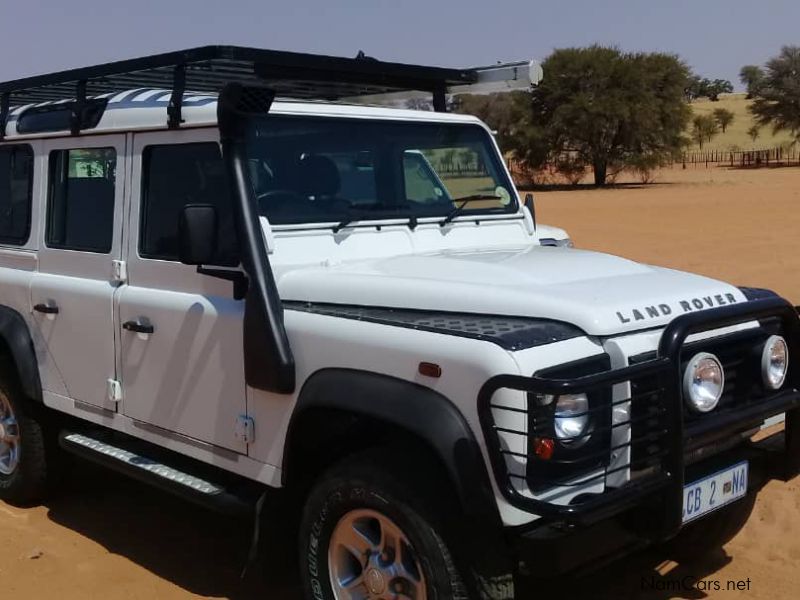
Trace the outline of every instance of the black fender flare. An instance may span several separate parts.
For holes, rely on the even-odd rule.
[[[7,306],[0,305],[0,337],[5,343],[8,349],[12,363],[16,370],[22,390],[27,397],[38,402],[42,402],[42,390],[37,358],[32,338],[27,324],[19,312]]]
[[[286,444],[287,452],[292,446],[294,435],[303,435],[294,427],[305,411],[317,408],[335,409],[379,420],[403,429],[426,443],[442,462],[449,476],[463,516],[458,552],[468,558],[482,578],[491,578],[501,573],[511,572],[513,566],[503,534],[503,527],[485,460],[472,430],[458,408],[446,397],[433,389],[405,380],[377,373],[351,369],[331,368],[317,371],[308,378],[302,387],[287,431]],[[292,470],[291,457],[284,457],[283,476],[285,480]]]

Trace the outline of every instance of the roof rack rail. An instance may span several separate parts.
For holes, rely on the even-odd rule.
[[[477,70],[433,67],[380,61],[360,53],[356,59],[232,46],[205,46],[196,48],[119,61],[19,79],[0,83],[0,133],[4,133],[8,115],[2,108],[6,102],[18,105],[75,98],[78,106],[88,97],[114,93],[136,88],[161,88],[172,90],[169,112],[169,127],[177,127],[181,124],[182,95],[184,90],[203,92],[218,92],[228,83],[267,84],[277,96],[300,99],[339,100],[350,97],[416,90],[433,94],[435,105],[444,110],[444,93],[449,87],[476,84],[480,76]]]
[[[543,71],[540,63],[534,60],[527,60],[466,69],[474,75],[474,80],[468,83],[449,85],[444,90],[445,95],[470,94],[478,95],[516,91],[530,91],[542,81]],[[420,97],[419,91],[411,90],[375,95],[366,95],[347,98],[348,101],[363,103],[400,104]],[[444,110],[436,104],[435,97],[433,105],[434,110]]]

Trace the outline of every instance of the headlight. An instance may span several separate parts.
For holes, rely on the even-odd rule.
[[[557,439],[565,446],[578,447],[586,442],[589,438],[587,434],[590,418],[588,413],[589,407],[588,397],[584,394],[575,394],[573,395],[562,395],[557,398],[555,410],[554,428]]]
[[[773,335],[766,340],[762,354],[761,365],[762,380],[764,384],[768,389],[775,390],[779,389],[785,381],[788,370],[789,358],[787,342],[782,336]]]
[[[574,244],[571,238],[562,238],[564,239],[559,239],[555,240],[555,245],[561,247],[565,247],[574,248]]]
[[[683,380],[685,400],[690,408],[696,412],[707,413],[716,407],[722,395],[724,386],[724,370],[718,358],[711,353],[698,353],[690,360],[685,371]]]

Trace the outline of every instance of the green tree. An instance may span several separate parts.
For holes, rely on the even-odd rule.
[[[755,94],[750,109],[756,120],[758,126],[771,126],[774,132],[787,131],[800,140],[800,46],[784,46],[778,56],[772,58],[766,63],[764,77]]]
[[[696,75],[693,75],[687,79],[687,85],[685,89],[685,97],[690,101],[698,98],[705,97],[712,101],[718,101],[720,93],[731,93],[734,87],[730,81],[722,79],[711,80],[707,78],[702,78]]]
[[[712,112],[713,117],[724,135],[727,128],[734,120],[735,116],[733,112],[729,110],[722,108],[717,108]]]
[[[530,93],[520,91],[485,95],[458,95],[453,100],[453,111],[477,116],[487,123],[494,132],[499,145],[503,152],[511,155],[535,168],[547,162],[549,148],[543,127],[534,121],[531,97]]]
[[[698,115],[693,118],[691,135],[692,139],[698,144],[700,149],[702,150],[704,143],[710,142],[718,132],[718,124],[712,115]]]
[[[753,65],[745,65],[740,70],[739,77],[740,81],[746,88],[747,94],[747,98],[753,98],[758,93],[759,89],[763,82],[764,76],[764,72],[760,67]]]
[[[536,135],[538,140],[544,140],[551,158],[567,155],[593,168],[595,185],[604,185],[609,172],[647,155],[662,163],[678,154],[684,142],[682,135],[691,113],[683,100],[689,70],[676,56],[659,53],[623,53],[615,48],[592,46],[557,50],[543,62],[545,78],[532,93],[532,120],[540,130]]]
[[[719,79],[715,79],[708,84],[707,89],[707,97],[712,101],[719,101],[719,95],[723,93],[733,93],[733,85],[729,80]]]
[[[747,130],[747,134],[751,139],[752,143],[756,141],[760,134],[760,127],[757,125],[753,125]]]

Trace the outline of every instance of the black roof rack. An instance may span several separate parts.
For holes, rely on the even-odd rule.
[[[453,85],[467,85],[478,80],[475,70],[419,66],[380,61],[360,54],[355,58],[347,58],[230,46],[207,46],[115,62],[41,75],[0,83],[0,94],[10,93],[15,105],[77,97],[78,84],[84,82],[86,97],[144,87],[173,89],[176,79],[186,78],[182,83],[188,90],[218,92],[228,82],[253,83],[268,83],[278,96],[307,99],[334,100],[347,97],[411,90],[435,92]]]
[[[433,94],[433,109],[443,111],[448,91],[484,84],[492,89],[500,83],[502,90],[507,82],[526,88],[540,79],[541,69],[532,61],[474,69],[456,69],[413,65],[380,61],[360,53],[354,58],[348,58],[231,46],[213,45],[119,61],[19,79],[0,83],[0,140],[4,134],[10,106],[75,98],[72,109],[76,115],[87,99],[93,96],[139,88],[161,88],[173,91],[168,109],[170,127],[177,127],[181,122],[181,108],[184,90],[218,93],[227,83],[266,84],[280,97],[331,101],[408,92],[427,92]]]

